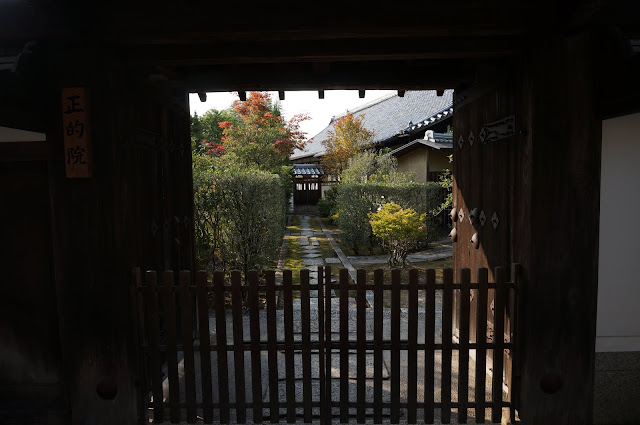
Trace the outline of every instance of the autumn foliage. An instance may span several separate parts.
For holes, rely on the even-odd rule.
[[[364,116],[355,116],[351,113],[347,111],[346,115],[337,120],[330,131],[327,139],[322,142],[325,147],[326,152],[323,158],[323,164],[328,171],[335,176],[339,176],[349,163],[349,159],[358,154],[368,147],[371,143],[373,137],[373,133],[364,127]]]
[[[246,101],[236,100],[233,105],[234,110],[240,118],[239,122],[223,121],[218,124],[223,130],[221,142],[224,148],[224,153],[233,155],[242,164],[254,166],[267,170],[272,170],[287,163],[295,148],[303,148],[306,141],[306,134],[300,130],[300,123],[310,118],[305,114],[297,114],[287,121],[282,116],[268,93],[264,92],[250,92]]]

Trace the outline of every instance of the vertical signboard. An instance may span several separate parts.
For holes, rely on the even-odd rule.
[[[62,111],[65,157],[66,178],[87,178],[92,176],[92,162],[89,105],[86,88],[82,87],[62,88]]]

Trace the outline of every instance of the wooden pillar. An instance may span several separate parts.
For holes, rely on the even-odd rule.
[[[505,266],[515,263],[523,264],[523,310],[519,312],[521,348],[515,370],[521,374],[521,397],[515,401],[523,424],[581,424],[591,422],[594,364],[597,282],[601,133],[601,120],[598,115],[594,71],[594,44],[589,34],[537,38],[518,63],[507,64],[500,78],[481,76],[471,88],[456,91],[456,112],[454,118],[454,204],[460,215],[455,225],[458,239],[454,246],[454,266],[471,268]],[[512,116],[515,124],[515,134],[482,144],[480,137],[483,126]],[[485,213],[487,223],[483,225],[470,223],[469,214],[474,207]],[[481,243],[477,249],[468,242],[475,231]],[[499,220],[494,228],[492,217],[494,211]],[[487,311],[489,322],[493,321],[492,313]]]
[[[131,267],[193,269],[193,208],[188,106],[186,92],[176,99],[169,88],[151,87],[131,71],[126,74],[108,70],[109,64],[69,71],[62,59],[53,79],[54,115],[48,137],[53,152],[50,173],[53,213],[55,270],[59,303],[60,327],[64,374],[73,424],[102,423],[135,424],[144,412],[138,409],[138,396],[147,388],[136,366],[136,342],[132,338],[133,323],[130,310],[129,292]],[[61,87],[85,86],[91,98],[93,172],[90,178],[66,178],[62,137],[60,97]],[[72,57],[90,59],[76,52]]]
[[[523,187],[515,188],[529,193],[530,207],[518,213],[513,238],[513,258],[526,266],[523,298],[525,307],[522,313],[522,380],[520,415],[523,424],[589,424],[592,418],[597,283],[601,132],[601,122],[598,118],[594,80],[593,43],[588,33],[569,36],[538,40],[534,49],[525,59],[522,98],[522,120],[527,139],[526,146],[521,153]]]

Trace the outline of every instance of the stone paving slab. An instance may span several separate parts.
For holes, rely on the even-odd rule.
[[[308,266],[320,266],[324,265],[324,260],[321,258],[303,258],[302,261],[303,265]]]
[[[299,237],[298,238],[298,244],[302,246],[307,246],[309,245],[309,241],[307,237],[301,236]]]
[[[310,241],[313,246],[319,246],[319,243],[316,237],[309,237]]]

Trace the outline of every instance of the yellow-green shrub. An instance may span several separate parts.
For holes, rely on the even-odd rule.
[[[395,203],[390,202],[382,205],[376,212],[370,212],[368,215],[373,234],[382,240],[383,245],[387,250],[389,254],[389,266],[394,267],[400,265],[404,267],[409,250],[421,238],[425,236],[424,229],[424,223],[426,219],[426,214],[419,215],[415,210],[410,208],[404,209]]]

